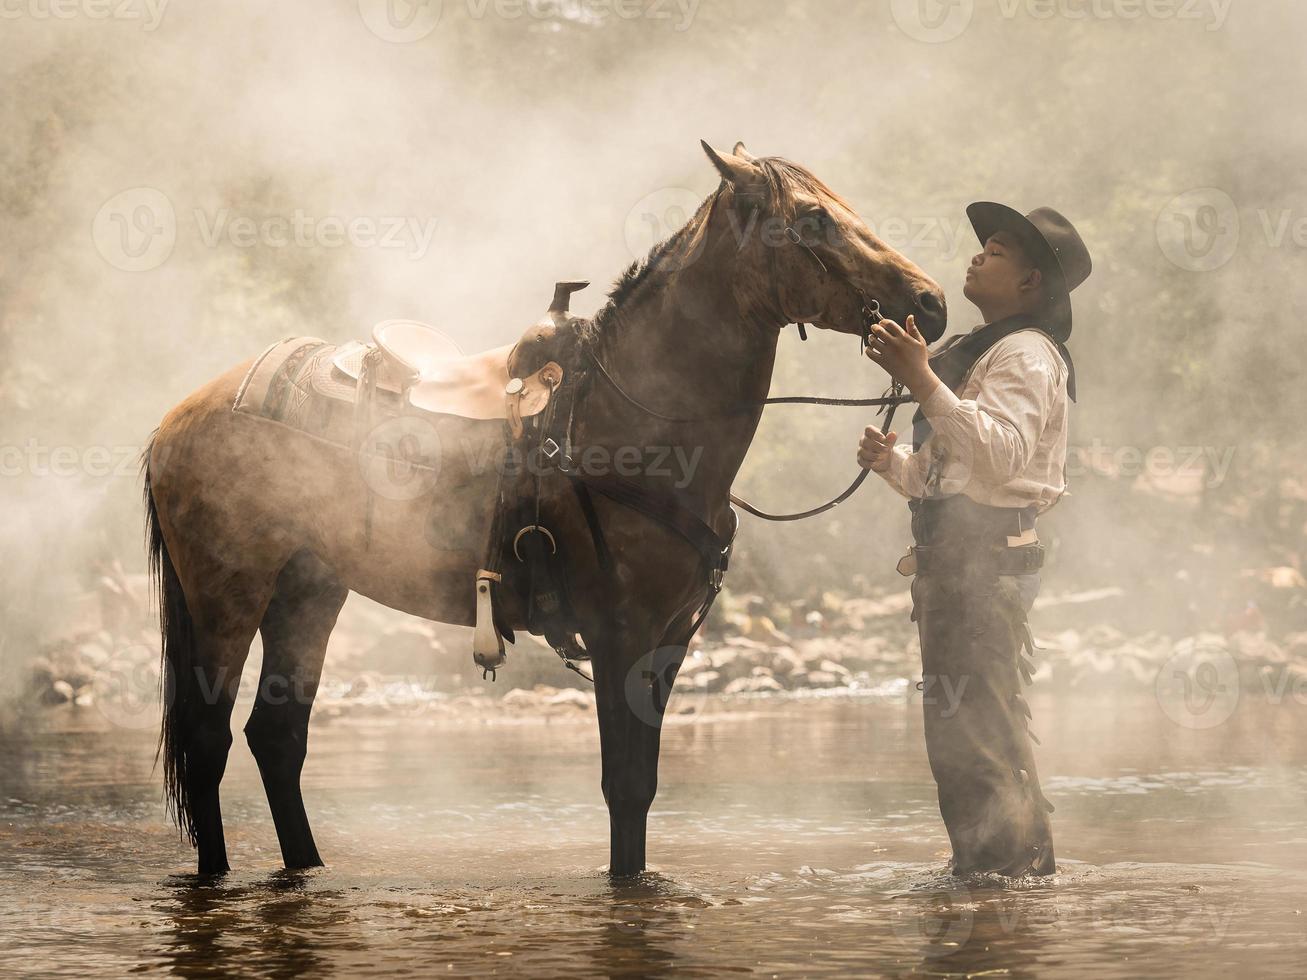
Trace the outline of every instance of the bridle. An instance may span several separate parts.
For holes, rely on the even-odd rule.
[[[805,404],[844,407],[879,407],[885,415],[884,430],[888,431],[898,406],[914,400],[903,394],[903,384],[893,381],[882,397],[865,399],[800,396],[772,397],[758,401],[743,403],[731,410],[713,416],[679,417],[662,413],[643,403],[628,392],[618,383],[595,353],[591,350],[590,358],[598,373],[619,396],[645,414],[660,421],[679,424],[699,423],[734,417],[768,405]],[[840,280],[860,299],[860,344],[864,356],[870,344],[871,328],[883,319],[878,302],[840,270],[832,271],[792,225],[787,225],[785,232],[787,243],[799,246],[823,274]],[[732,492],[730,501],[751,515],[772,522],[798,521],[826,513],[852,496],[861,487],[870,470],[861,469],[852,482],[842,493],[825,503],[807,510],[785,514],[765,512]],[[774,252],[769,252],[769,270],[775,292],[775,305],[787,322],[796,323],[802,341],[807,339],[805,322],[789,318],[780,296],[779,278],[776,273]]]

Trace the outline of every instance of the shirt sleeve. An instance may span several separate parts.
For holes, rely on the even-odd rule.
[[[931,441],[941,443],[948,451],[951,477],[963,487],[974,480],[994,488],[1007,484],[1024,470],[1033,453],[1054,404],[1060,381],[1060,371],[1045,348],[1027,343],[1005,344],[996,348],[974,399],[961,399],[945,385],[939,385],[920,407],[933,428]]]
[[[915,452],[907,446],[896,444],[891,451],[889,466],[883,471],[875,471],[887,484],[902,496],[910,498],[923,496],[926,476],[929,468],[929,442],[921,450]]]

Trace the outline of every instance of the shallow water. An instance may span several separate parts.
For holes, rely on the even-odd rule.
[[[1150,699],[1088,699],[1033,699],[1046,793],[1053,802],[1060,875],[1035,883],[961,882],[942,874],[948,845],[936,811],[916,707],[875,700],[756,701],[671,720],[665,730],[660,794],[650,821],[650,874],[615,885],[604,876],[608,823],[598,787],[598,749],[593,720],[473,726],[413,718],[314,724],[305,793],[327,869],[284,872],[254,764],[238,739],[222,790],[233,873],[213,883],[189,875],[192,857],[163,818],[150,733],[106,726],[93,710],[46,712],[39,729],[5,733],[0,758],[0,973],[91,975],[167,972],[183,975],[556,974],[889,974],[1059,976],[1217,975],[1236,969],[1299,975],[1307,944],[1307,715],[1298,704],[1244,704],[1224,726],[1200,732],[1175,726]]]

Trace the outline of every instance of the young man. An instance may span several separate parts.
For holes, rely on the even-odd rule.
[[[1003,205],[979,201],[966,211],[983,246],[968,270],[963,294],[980,310],[984,323],[931,355],[910,316],[904,328],[888,320],[873,328],[868,356],[909,389],[920,407],[913,421],[913,448],[898,445],[897,434],[867,427],[857,459],[910,500],[915,547],[899,564],[902,574],[913,575],[913,619],[918,623],[923,663],[922,690],[927,751],[952,849],[954,873],[1049,874],[1056,872],[1049,817],[1052,808],[1040,790],[1027,723],[1031,713],[1020,691],[1034,668],[1021,649],[1034,650],[1026,618],[1038,589],[1043,553],[1035,532],[1035,518],[1064,493],[1069,401],[1075,398],[1074,369],[1065,343],[1072,329],[1069,295],[1091,273],[1091,257],[1076,230],[1057,212],[1043,207],[1025,216]]]

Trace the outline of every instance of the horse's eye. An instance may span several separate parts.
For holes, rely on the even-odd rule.
[[[795,223],[799,231],[806,237],[821,237],[829,226],[829,215],[820,207],[802,212],[798,217]]]

